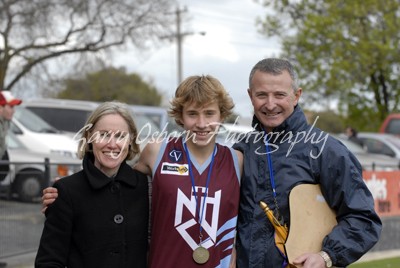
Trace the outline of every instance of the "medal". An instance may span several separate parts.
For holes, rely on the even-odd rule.
[[[198,264],[204,264],[209,260],[210,254],[208,249],[202,246],[202,237],[203,239],[202,230],[202,225],[201,225],[204,215],[204,209],[208,192],[208,188],[212,171],[216,149],[216,143],[214,146],[211,159],[210,166],[207,177],[206,186],[206,190],[203,196],[203,204],[201,205],[197,198],[195,183],[194,176],[192,170],[190,156],[189,152],[187,148],[186,143],[184,143],[184,148],[188,159],[189,173],[196,202],[196,211],[199,204],[200,206],[198,209],[198,213],[199,217],[198,221],[199,225],[199,238],[200,242],[197,247],[193,252],[192,256],[194,261]],[[201,207],[201,212],[200,210]]]
[[[203,264],[207,262],[209,258],[209,251],[205,248],[200,245],[200,246],[196,248],[193,252],[193,257],[194,261],[198,264]]]

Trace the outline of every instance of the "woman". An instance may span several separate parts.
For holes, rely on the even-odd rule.
[[[134,170],[125,162],[139,153],[139,148],[135,141],[137,134],[137,130],[129,110],[124,104],[117,102],[106,102],[98,107],[89,117],[84,128],[79,144],[78,153],[83,160],[83,170],[70,176],[57,181],[53,186],[58,189],[58,198],[46,211],[46,219],[35,262],[35,267],[146,267],[147,239],[149,202],[147,177],[143,173]]]

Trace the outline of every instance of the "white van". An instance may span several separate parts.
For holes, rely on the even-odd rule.
[[[72,137],[83,127],[89,115],[100,104],[97,102],[82,100],[58,99],[45,98],[39,99],[25,100],[20,106],[25,107],[36,114],[49,124]],[[151,133],[159,132],[165,130],[170,133],[179,127],[169,118],[166,108],[150,106],[136,105],[128,105],[131,109],[138,131],[144,137],[138,137],[144,139],[149,135],[149,129]]]
[[[21,106],[15,106],[15,113],[11,122],[11,131],[15,134],[19,141],[27,147],[30,151],[42,153],[54,153],[70,157],[77,157],[77,152],[78,144],[70,137],[62,133],[53,127],[51,126],[38,116],[29,110]]]

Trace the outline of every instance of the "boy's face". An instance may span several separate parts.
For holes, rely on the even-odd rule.
[[[219,126],[222,122],[221,113],[217,102],[212,103],[201,106],[197,105],[194,103],[188,104],[184,106],[182,113],[182,120],[183,128],[188,131],[191,138],[188,142],[191,142],[199,146],[203,146],[209,144],[214,144],[216,135],[218,131]]]

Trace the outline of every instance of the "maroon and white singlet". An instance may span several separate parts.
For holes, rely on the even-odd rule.
[[[190,158],[192,170],[194,177],[198,203],[195,198],[189,171],[188,159],[181,138],[163,142],[153,172],[152,190],[151,235],[149,263],[151,268],[204,267],[228,267],[231,257],[236,229],[240,189],[240,176],[237,156],[233,149],[217,144],[212,171],[208,187],[207,195],[204,203],[204,194],[206,190],[206,182],[212,156],[200,166],[192,155]],[[210,256],[209,260],[203,265],[196,264],[192,258],[193,252],[198,246],[200,240],[199,211],[204,213],[204,217],[201,222],[202,228],[202,246],[208,249]]]

